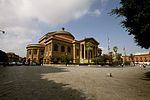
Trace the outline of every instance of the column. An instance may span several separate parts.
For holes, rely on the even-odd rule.
[[[76,61],[76,46],[77,45],[73,44],[73,63],[77,62]]]
[[[39,61],[40,59],[40,49],[38,47],[37,52],[37,62],[40,63]]]
[[[33,60],[33,49],[31,49],[31,55],[30,64]]]

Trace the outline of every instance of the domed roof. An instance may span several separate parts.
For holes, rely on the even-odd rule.
[[[61,28],[63,29],[57,31],[51,32],[49,32],[42,37],[40,38],[39,43],[45,39],[47,39],[52,36],[64,37],[69,39],[74,40],[75,38],[70,32],[66,31],[65,32],[65,28]]]
[[[65,32],[65,28],[63,28],[60,30],[55,32],[54,35],[68,35],[72,37],[74,40],[74,37],[70,32],[66,31]]]

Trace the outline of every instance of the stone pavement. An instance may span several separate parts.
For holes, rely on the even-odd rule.
[[[90,67],[86,66],[82,67],[83,66],[69,67],[64,67],[58,66],[60,67],[36,66],[15,66],[11,67],[0,67],[0,100],[149,100],[150,96],[150,68],[142,69],[144,68],[137,67],[115,68],[106,68]],[[112,73],[112,77],[108,77],[107,75],[108,71]]]
[[[69,84],[57,83],[52,80],[49,80],[51,81],[41,79],[41,74],[50,73],[58,73],[65,72],[67,71],[63,68],[44,67],[36,66],[15,66],[11,67],[1,67],[0,70],[0,100],[85,100],[86,98],[84,94],[82,92],[75,89],[64,87]]]

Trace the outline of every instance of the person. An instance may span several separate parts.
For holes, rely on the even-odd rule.
[[[147,65],[143,64],[143,68],[146,68],[146,66]]]
[[[124,65],[122,62],[121,66],[123,67]]]

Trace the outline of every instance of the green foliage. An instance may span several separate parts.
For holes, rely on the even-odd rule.
[[[58,63],[60,58],[58,57],[50,56],[50,61],[55,64],[57,64]]]
[[[126,61],[125,63],[124,61],[124,65],[125,65],[129,66],[131,62],[130,61]]]
[[[123,59],[121,57],[122,54],[117,53],[116,58],[115,62],[114,60],[113,62],[113,54],[114,53],[110,52],[107,54],[103,54],[102,56],[96,57],[93,59],[92,58],[92,62],[94,62],[94,64],[99,64],[104,65],[106,64],[109,65],[107,64],[112,65],[120,65],[123,61]]]
[[[117,52],[116,59],[113,63],[113,65],[121,65],[123,63],[123,59],[121,58],[122,54],[118,53]]]
[[[120,17],[121,15],[124,19],[121,23],[123,27],[125,27],[129,33],[129,35],[133,35],[134,37],[134,39],[137,44],[138,45],[142,47],[142,48],[146,48],[146,49],[150,48],[150,41],[149,37],[150,29],[150,20],[149,22],[150,14],[150,0],[121,0],[120,4],[121,4],[120,8],[112,9],[112,10],[111,14],[115,14],[119,16]]]
[[[118,48],[119,47],[115,46],[114,45],[113,50],[116,54],[118,50]]]
[[[0,62],[8,62],[8,57],[6,53],[1,50],[0,51]]]
[[[92,63],[93,62],[96,64],[106,64],[109,60],[109,56],[106,54],[101,55],[103,56],[95,57],[96,58],[92,59]]]
[[[66,64],[72,63],[72,59],[68,57],[64,56],[66,57],[61,56],[63,57],[57,57],[51,56],[50,59],[51,62],[55,64],[59,63]]]

